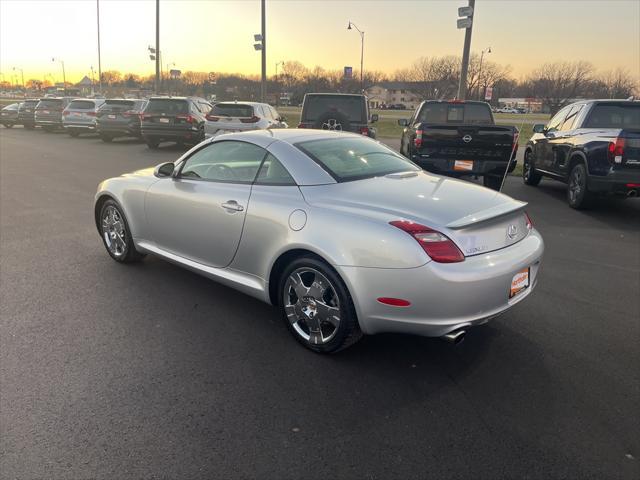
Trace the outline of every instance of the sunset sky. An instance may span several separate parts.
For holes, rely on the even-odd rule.
[[[366,0],[356,1],[324,0],[267,0],[267,36],[268,74],[272,76],[276,61],[298,60],[309,67],[320,65],[328,69],[340,69],[346,65],[359,66],[360,40],[357,32],[345,29],[349,19],[365,32],[365,68],[388,72],[407,67],[418,57],[461,53],[464,33],[456,28],[457,8],[467,4],[466,0]],[[511,65],[514,77],[525,75],[545,61],[585,59],[593,63],[599,71],[625,66],[633,76],[640,77],[640,0],[477,0],[472,49],[476,51],[492,46],[491,61]],[[42,79],[50,73],[57,82],[62,80],[60,64],[51,62],[52,57],[64,59],[68,79],[75,82],[97,65],[96,0],[0,0],[0,71],[7,82],[15,74],[14,67],[24,69],[25,82],[31,78]],[[259,74],[261,55],[253,50],[253,34],[260,31],[260,2],[256,0],[161,0],[161,46],[164,64],[173,63],[181,70],[232,72]],[[141,74],[153,74],[155,64],[149,60],[147,46],[155,43],[155,0],[100,0],[102,56],[102,69]]]

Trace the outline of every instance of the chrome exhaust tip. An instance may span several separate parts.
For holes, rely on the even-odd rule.
[[[464,339],[466,335],[466,331],[467,330],[461,329],[449,333],[442,336],[442,338],[452,344],[457,345],[461,343]]]

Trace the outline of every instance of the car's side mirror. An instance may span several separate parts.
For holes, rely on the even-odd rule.
[[[545,125],[543,124],[534,124],[533,128],[533,132],[536,133],[544,133],[545,129]]]
[[[398,125],[405,127],[409,126],[409,120],[405,119],[398,119],[397,121]]]
[[[172,162],[168,162],[159,165],[155,167],[154,171],[154,175],[159,178],[170,177],[172,176],[176,165]]]
[[[379,119],[379,115],[377,114],[372,114],[371,117],[371,122],[373,123],[378,121]]]

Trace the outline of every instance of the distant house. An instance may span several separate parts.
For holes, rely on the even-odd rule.
[[[93,92],[93,84],[92,80],[85,75],[79,83],[75,86],[79,88],[81,94],[86,96],[92,94]]]
[[[414,109],[422,101],[422,97],[417,93],[419,90],[419,82],[388,81],[386,82],[381,82],[366,89],[365,92],[368,98],[370,108],[379,108],[391,105],[403,104],[407,109]]]

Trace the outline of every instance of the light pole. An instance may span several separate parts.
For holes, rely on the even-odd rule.
[[[95,89],[94,74],[94,70],[93,66],[90,66],[91,74],[92,92],[92,94],[95,94]]]
[[[467,77],[470,51],[472,35],[473,13],[475,9],[475,0],[468,0],[468,6],[472,15],[466,17],[471,19],[470,23],[465,29],[465,36],[461,68],[457,99],[460,100],[466,100],[467,94]]]
[[[482,99],[480,91],[480,83],[482,78],[481,73],[482,75],[482,70],[483,58],[485,53],[489,54],[493,52],[491,52],[491,46],[486,49],[481,51],[480,63],[479,63],[478,84],[478,100],[482,100]]]
[[[160,54],[159,56],[160,48],[160,43],[159,28],[160,24],[159,19],[159,0],[156,0],[156,38],[155,53],[156,51],[155,60],[155,93],[158,94],[160,87]]]
[[[278,66],[280,65],[284,66],[285,62],[284,61],[280,61],[275,63],[275,75],[276,91],[277,89],[275,103],[276,103],[276,107],[278,106],[280,87],[279,89],[278,78]]]
[[[352,27],[356,29],[359,33],[361,37],[361,47],[360,70],[360,87],[361,91],[364,91],[363,68],[363,62],[364,40],[364,36],[365,32],[360,30],[355,24],[350,21],[349,21],[347,29],[351,31]]]
[[[101,57],[100,34],[100,11],[99,0],[96,0],[97,16],[97,36],[98,58],[98,63],[99,85],[99,92],[102,93],[102,86],[101,63]],[[93,73],[92,74],[92,89],[93,87]],[[91,71],[93,72],[93,66]]]
[[[261,51],[261,79],[260,94],[261,102],[265,103],[266,93],[266,11],[265,0],[261,0],[261,34],[254,34],[254,49],[257,51]]]
[[[64,94],[66,97],[66,76],[65,72],[64,61],[60,59],[52,58],[52,62],[58,61],[61,63],[63,75],[63,84]]]
[[[25,86],[24,82],[24,78],[23,69],[19,68],[13,67],[13,71],[17,71],[16,70],[20,71],[21,75],[22,85],[24,91]]]

